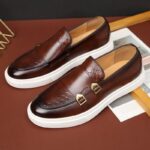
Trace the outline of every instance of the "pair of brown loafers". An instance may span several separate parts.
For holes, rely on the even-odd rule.
[[[28,105],[28,115],[31,121],[37,125],[42,127],[53,128],[57,128],[70,127],[82,124],[92,119],[106,107],[116,99],[130,92],[142,84],[144,80],[144,72],[142,68],[142,62],[141,55],[137,48],[133,45],[126,45],[111,51],[113,48],[113,42],[111,42],[109,25],[105,18],[101,17],[97,17],[68,32],[65,28],[63,28],[45,42],[37,46],[14,61],[5,71],[5,77],[8,83],[13,86],[19,88],[31,88],[41,86],[46,84],[50,84],[48,89],[43,92],[33,101]]]

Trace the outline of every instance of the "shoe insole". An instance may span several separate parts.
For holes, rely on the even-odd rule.
[[[118,70],[126,64],[127,64],[128,60],[122,60],[124,61],[120,61],[115,63],[109,67],[105,69],[104,70],[105,76],[105,80],[107,78]]]
[[[93,29],[93,30],[88,31],[79,35],[72,38],[72,45],[74,45],[87,37],[95,31],[97,29]]]
[[[74,29],[70,31],[70,33],[72,40],[72,44],[71,44],[72,46],[78,43],[93,33],[104,24],[105,21],[104,18],[99,16],[100,17],[97,17],[82,24]]]

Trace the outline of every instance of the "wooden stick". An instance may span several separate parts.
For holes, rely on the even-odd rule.
[[[141,105],[139,106],[143,106],[142,107],[148,115],[149,117],[150,115],[150,107],[149,109],[150,103],[150,97],[140,88],[138,88],[131,93],[131,94],[136,101]]]
[[[150,11],[149,11],[136,15],[132,16],[122,19],[120,19],[120,20],[109,23],[111,31],[114,31],[122,28],[127,27],[138,24],[139,23],[146,22],[144,21],[149,21],[150,19]],[[147,94],[147,93],[143,91],[141,87],[140,87],[135,90],[131,92],[131,94],[133,97],[140,105],[146,112],[148,115],[149,117],[150,115],[150,98]]]
[[[122,28],[127,27],[138,24],[139,23],[140,23],[150,20],[150,11],[146,11],[146,12],[136,15],[124,18],[113,22],[109,23],[111,31],[114,31]]]

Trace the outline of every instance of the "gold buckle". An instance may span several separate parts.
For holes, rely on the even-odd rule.
[[[102,89],[98,83],[92,83],[91,86],[91,90],[96,94],[98,94],[101,90]]]
[[[77,94],[76,97],[76,99],[80,106],[87,102],[86,98],[81,94]]]

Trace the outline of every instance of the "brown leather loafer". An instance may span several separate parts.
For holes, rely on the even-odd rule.
[[[41,86],[50,83],[54,81],[60,77],[68,71],[74,67],[82,63],[87,57],[92,56],[95,58],[100,56],[109,51],[113,49],[113,41],[109,40],[110,32],[109,25],[105,18],[101,17],[97,17],[77,27],[69,32],[64,28],[60,29],[56,34],[43,43],[37,46],[28,52],[18,58],[6,69],[5,73],[5,77],[8,83],[12,86],[19,88],[31,88]]]
[[[103,110],[107,106],[115,100],[126,94],[130,92],[139,86],[144,82],[144,72],[142,68],[141,56],[140,53],[136,47],[132,45],[126,45],[100,57],[95,60],[91,57],[90,57],[81,65],[73,69],[68,73],[61,78],[50,85],[48,89],[39,95],[28,107],[28,115],[31,121],[35,124],[42,127],[51,128],[57,128],[70,127],[82,124],[90,120]]]

